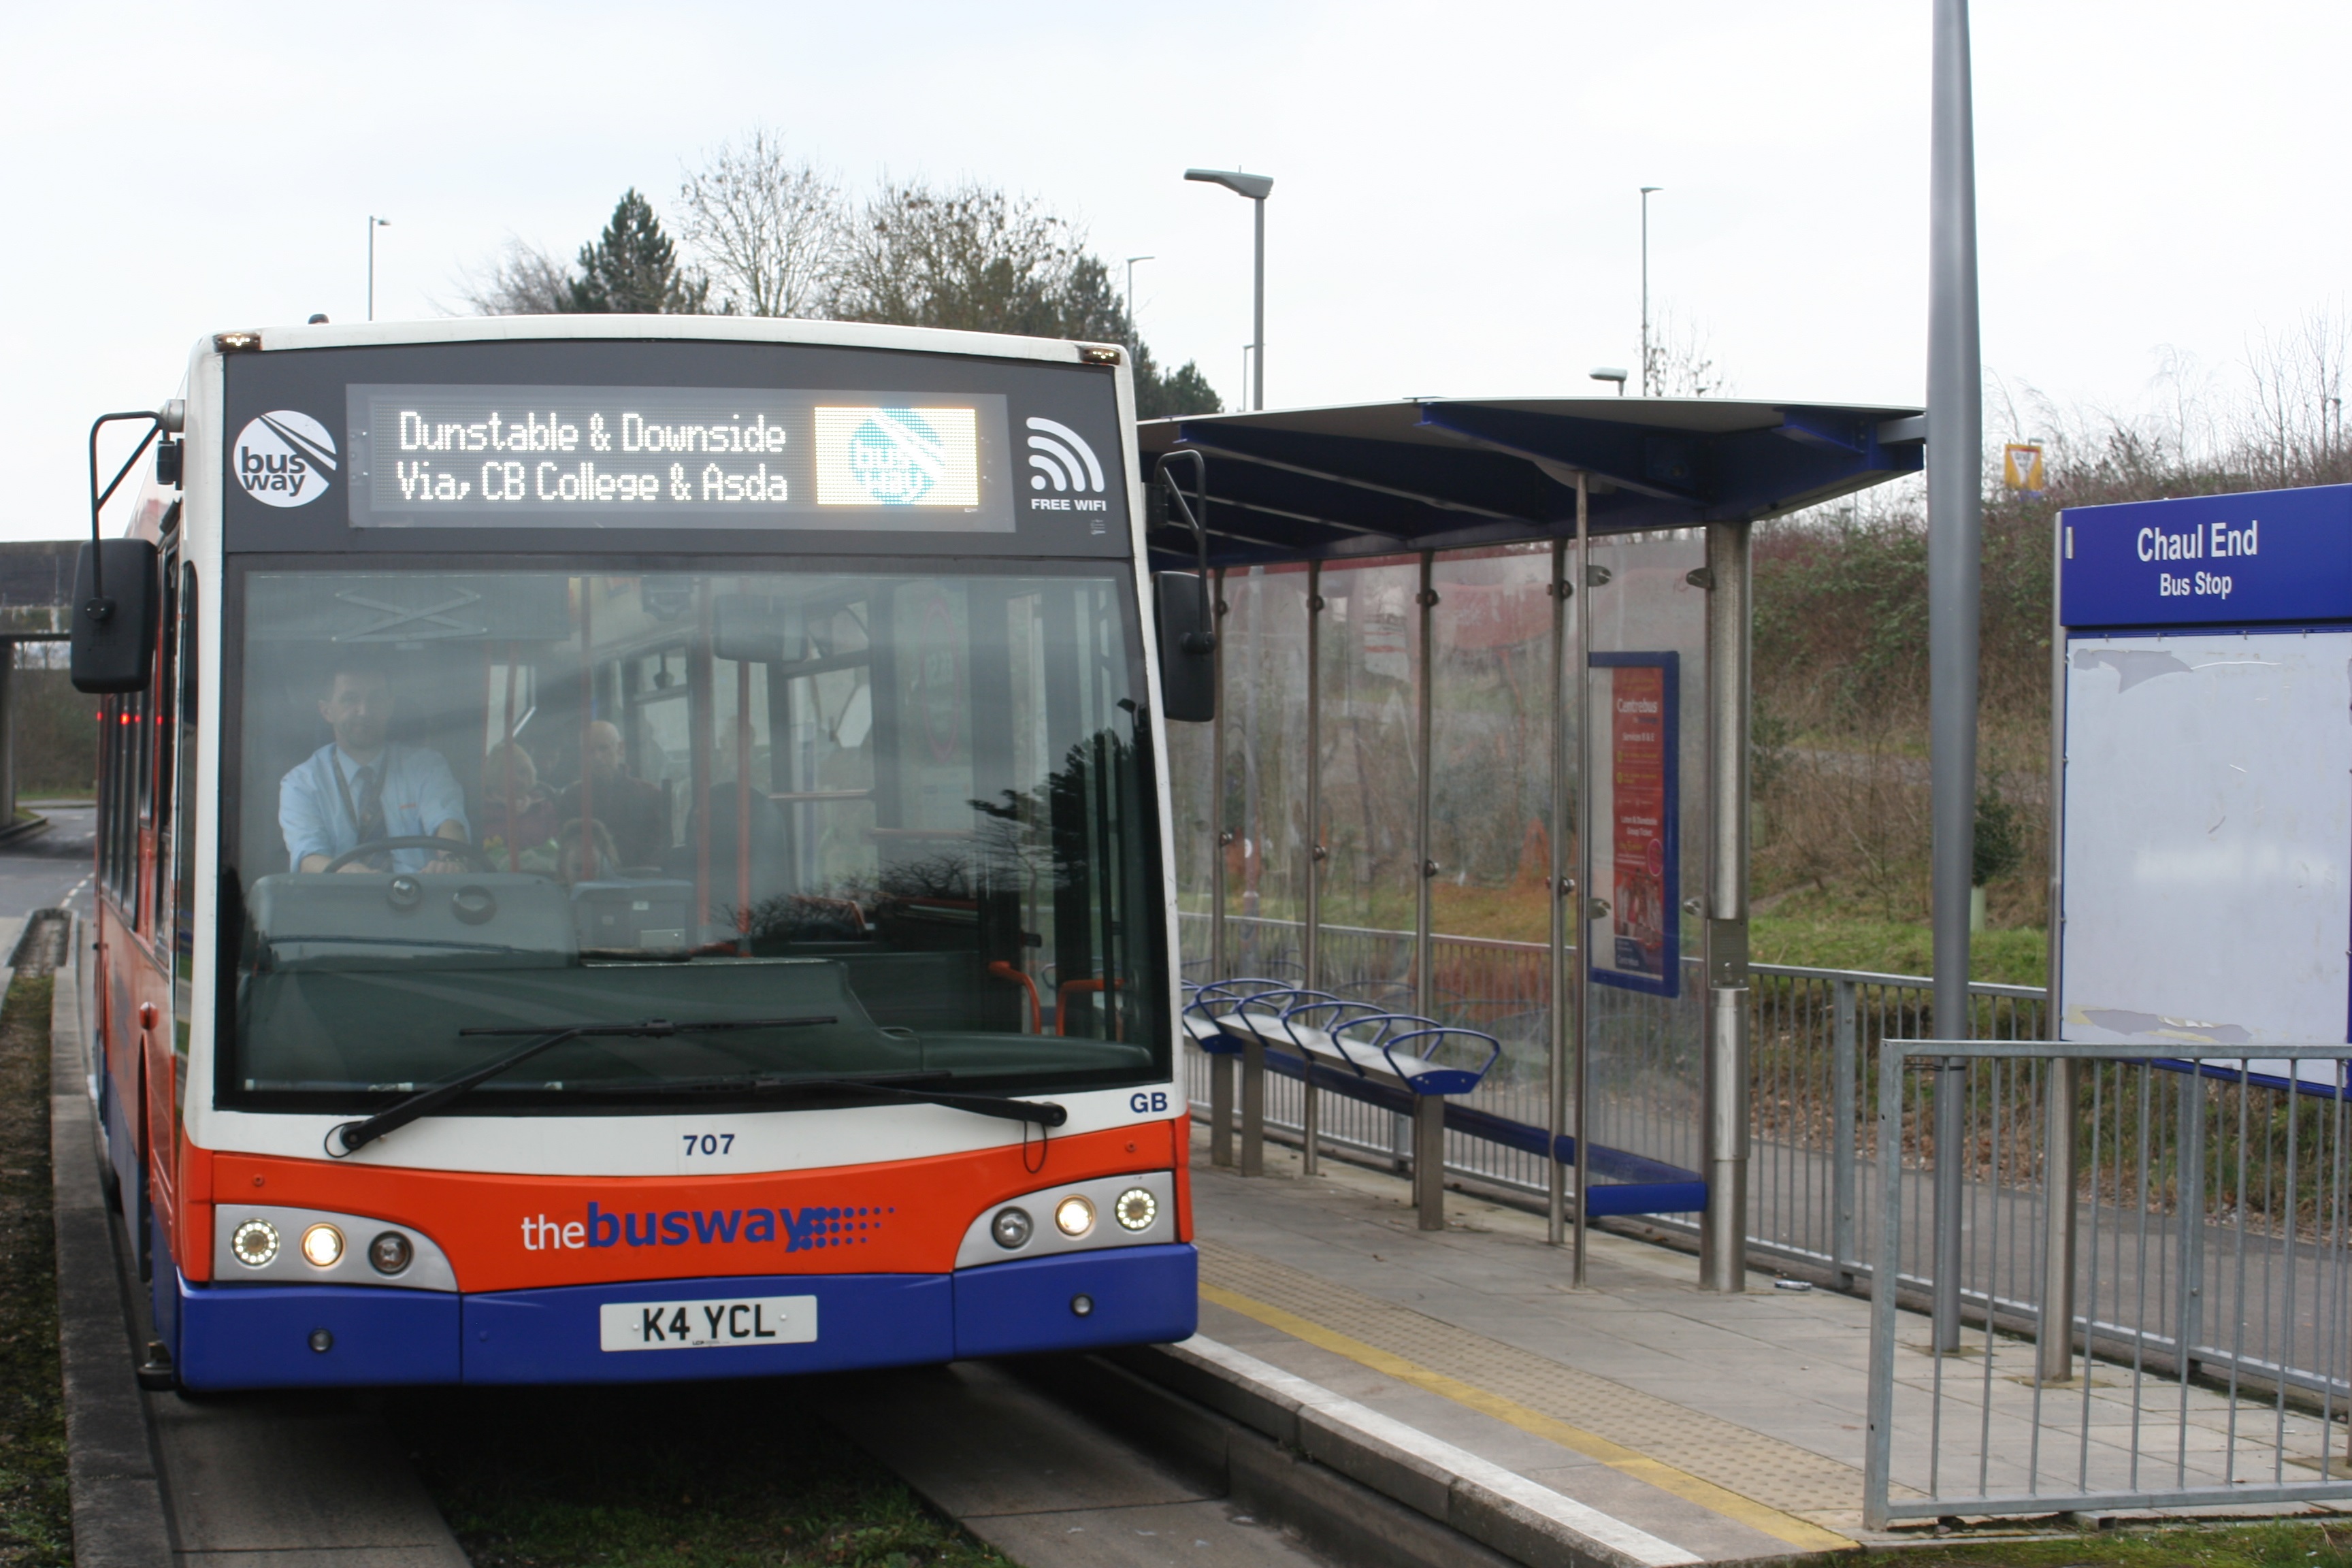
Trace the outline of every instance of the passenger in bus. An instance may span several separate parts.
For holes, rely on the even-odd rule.
[[[335,738],[286,774],[280,784],[279,820],[290,863],[297,871],[322,871],[337,858],[363,845],[392,837],[437,837],[463,844],[470,841],[463,795],[445,759],[436,752],[391,742],[387,733],[397,702],[383,669],[346,660],[331,666],[317,710]],[[465,859],[420,848],[400,848],[358,858],[339,868],[353,872],[464,870]]]
[[[569,824],[591,814],[607,832],[623,868],[642,868],[656,867],[670,845],[667,803],[660,787],[626,771],[622,733],[610,721],[596,721],[588,725],[583,746],[584,784],[576,782],[563,792],[557,804],[557,818]],[[608,873],[617,868],[602,867]]]
[[[501,741],[486,752],[481,776],[484,814],[482,845],[496,868],[545,870],[554,866],[557,805],[552,793],[539,782],[534,758],[518,743]]]

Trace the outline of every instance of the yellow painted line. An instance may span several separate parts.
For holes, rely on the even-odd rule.
[[[1592,1458],[1649,1484],[1799,1548],[1810,1551],[1843,1550],[1856,1544],[1850,1539],[1717,1485],[1641,1452],[1265,1303],[1205,1282],[1199,1287],[1202,1298],[1364,1365],[1394,1379],[1440,1395]]]

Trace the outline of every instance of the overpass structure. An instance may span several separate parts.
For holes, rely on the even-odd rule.
[[[16,644],[32,642],[64,642],[68,637],[70,599],[79,540],[0,542],[0,643],[6,650],[0,658],[0,839],[11,833],[17,821],[14,736],[16,700],[14,676]]]
[[[1442,1228],[1444,1166],[1471,1164],[1549,1198],[1550,1239],[1573,1243],[1581,1282],[1588,1215],[1700,1211],[1702,1284],[1735,1292],[1744,1284],[1748,1104],[1750,537],[1754,524],[1920,470],[1926,422],[1917,408],[1720,400],[1437,398],[1151,421],[1139,427],[1146,469],[1165,464],[1198,507],[1217,594],[1220,717],[1213,726],[1174,726],[1171,767],[1187,980],[1256,979],[1490,1037],[1501,1049],[1474,1086],[1432,1102],[1276,1043],[1241,1089],[1241,1173],[1260,1170],[1268,1092],[1295,1106],[1308,1170],[1326,1147],[1391,1158],[1413,1173],[1423,1227]],[[1156,567],[1192,566],[1200,541],[1166,519],[1150,537]]]

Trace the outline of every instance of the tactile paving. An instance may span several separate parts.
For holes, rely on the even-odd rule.
[[[1268,1258],[1204,1238],[1198,1242],[1203,1281],[1271,1306],[1606,1438],[1779,1510],[1798,1515],[1851,1514],[1861,1504],[1862,1475],[1856,1468],[1792,1444],[1356,1291]]]

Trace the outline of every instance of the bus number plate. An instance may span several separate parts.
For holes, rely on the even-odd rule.
[[[817,1338],[817,1298],[805,1295],[751,1299],[729,1299],[684,1301],[604,1303],[600,1308],[600,1347],[605,1352],[698,1349],[814,1342]]]

